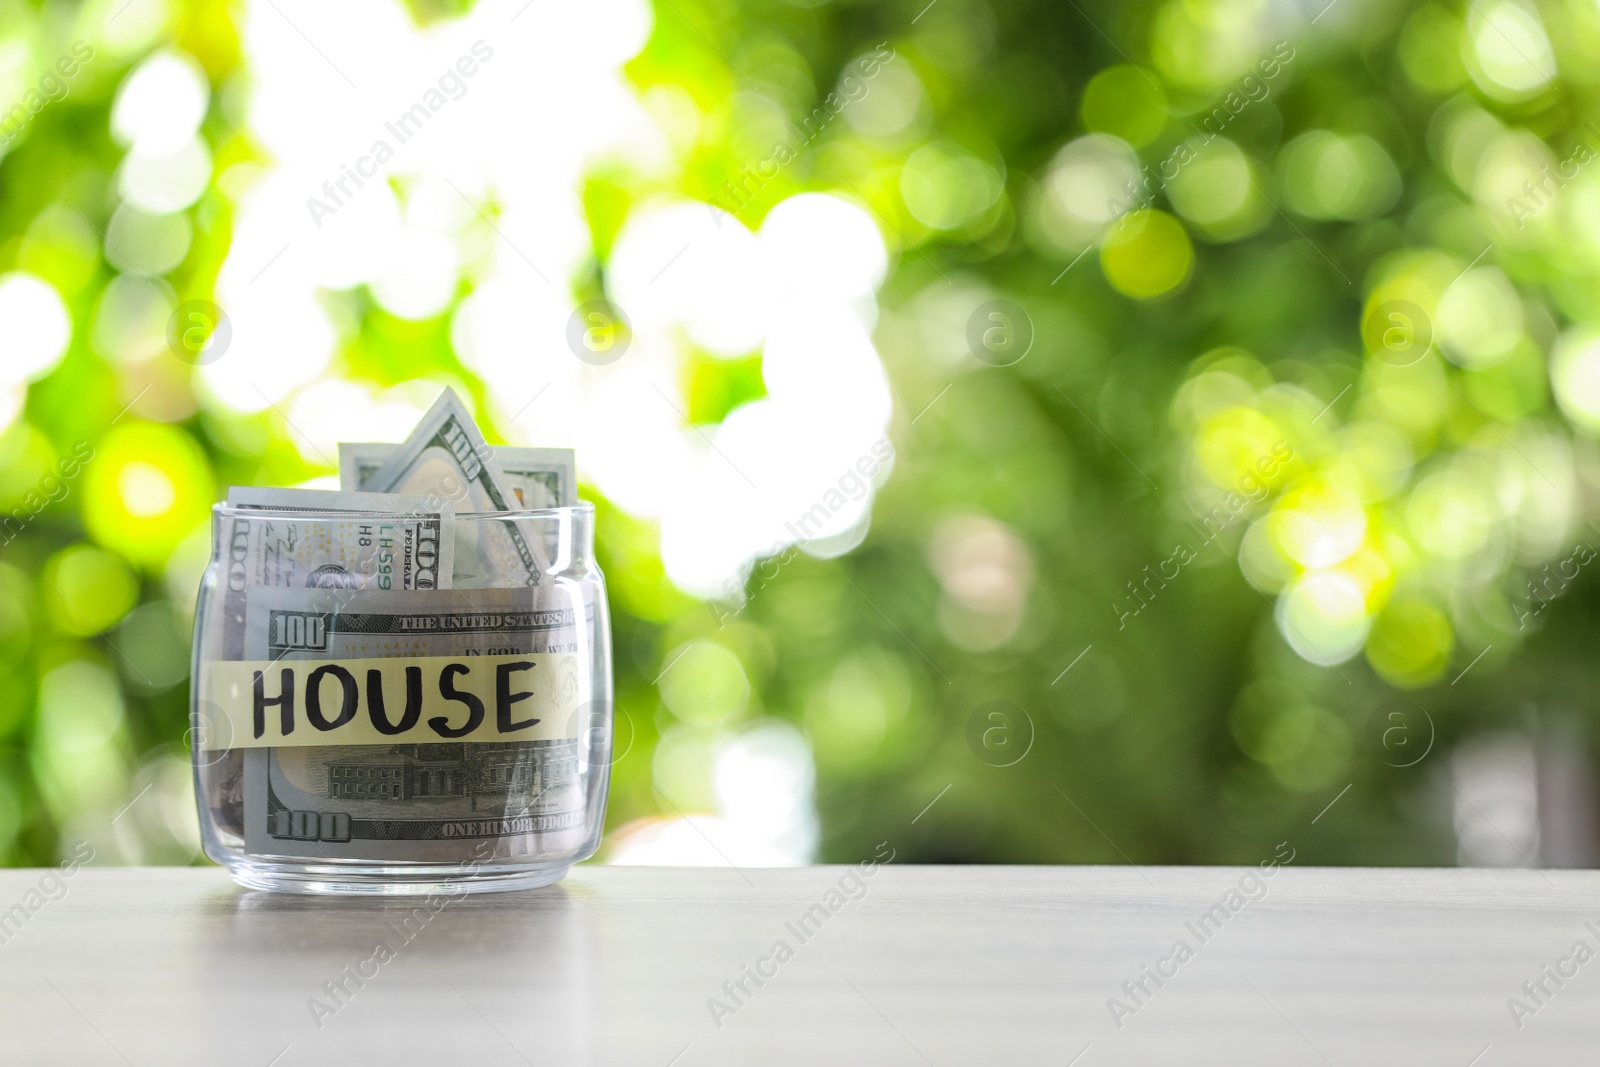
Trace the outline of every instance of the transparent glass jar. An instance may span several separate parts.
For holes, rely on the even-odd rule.
[[[593,559],[593,506],[448,517],[217,506],[213,510],[213,556],[202,581],[195,626],[190,716],[197,803],[205,852],[247,887],[300,892],[450,893],[520,889],[552,883],[596,850],[602,830],[612,743],[612,683],[609,622],[603,578]]]

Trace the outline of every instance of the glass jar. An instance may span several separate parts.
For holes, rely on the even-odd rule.
[[[611,760],[612,688],[609,623],[603,578],[593,559],[593,506],[452,517],[217,506],[213,510],[213,555],[202,582],[195,623],[191,716],[197,804],[205,851],[245,887],[302,892],[452,893],[529,888],[560,880],[572,864],[593,855],[601,836]],[[517,563],[538,559],[535,579]]]

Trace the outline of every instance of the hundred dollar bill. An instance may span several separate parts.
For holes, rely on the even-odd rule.
[[[244,510],[304,513],[303,517],[268,514],[224,517],[227,551],[226,570],[220,577],[223,586],[220,651],[223,659],[243,659],[246,590],[261,586],[344,589],[417,590],[449,587],[454,557],[454,510],[452,504],[415,495],[234,488],[228,494],[229,505]]]
[[[383,442],[338,442],[340,488],[345,491],[359,491],[368,484],[372,476],[399,447],[399,443]]]
[[[573,449],[512,446],[494,446],[493,462],[520,497],[524,510],[575,506],[577,502],[575,455]]]
[[[593,606],[565,586],[535,588],[396,593],[359,592],[340,601],[329,591],[251,590],[247,646],[250,660],[273,664],[262,702],[282,699],[284,683],[301,688],[312,683],[294,673],[295,664],[311,660],[301,672],[347,673],[359,683],[348,690],[323,677],[318,683],[329,708],[345,693],[337,718],[362,732],[367,718],[404,733],[389,744],[254,748],[245,751],[245,850],[258,856],[451,862],[480,855],[481,842],[492,841],[495,855],[525,857],[572,849],[586,833],[587,802],[580,773],[581,745],[590,725],[582,714],[592,697],[590,674]],[[501,706],[512,700],[519,723],[538,718],[538,740],[508,741],[496,729],[495,686],[510,688],[497,676],[474,714],[467,698],[474,671],[516,655],[516,683],[531,695],[498,691]],[[305,692],[290,690],[297,731],[311,730]],[[464,730],[460,741],[416,743],[415,737]],[[414,694],[398,678],[414,669],[419,682]],[[386,672],[372,664],[396,660]],[[282,703],[263,710],[282,715]]]
[[[522,511],[574,506],[578,503],[573,449],[511,446],[491,446],[490,463],[511,487]],[[368,485],[372,476],[400,445],[391,443],[365,442],[340,442],[339,449],[341,489],[359,490]],[[560,554],[560,528],[554,523],[541,523],[543,559],[556,563]]]
[[[517,510],[517,496],[490,462],[490,450],[462,401],[452,389],[446,389],[407,439],[366,479],[368,491],[442,494],[456,503],[459,512],[503,512]],[[518,522],[479,522],[470,536],[460,536],[457,546],[457,585],[482,588],[520,585],[535,586],[544,581],[549,568],[542,546],[526,536]]]
[[[575,506],[577,502],[575,455],[573,449],[511,446],[490,446],[490,463],[505,479],[518,499],[520,509],[527,510]],[[369,442],[340,442],[339,449],[341,490],[363,490],[368,484],[372,476],[400,445],[391,443]]]
[[[247,593],[255,587],[327,588],[345,591],[364,589],[432,589],[449,585],[454,555],[453,507],[412,496],[234,487],[228,494],[229,505],[242,509],[304,512],[303,518],[272,514],[224,516],[218,535],[226,546],[217,615],[205,621],[220,660],[244,659]],[[208,800],[221,826],[237,833],[241,828],[243,754],[233,750],[215,757]],[[229,736],[214,729],[208,735],[214,738]]]

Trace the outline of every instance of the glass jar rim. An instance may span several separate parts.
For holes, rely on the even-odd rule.
[[[212,513],[218,516],[297,517],[310,519],[343,518],[356,514],[388,515],[405,514],[409,512],[355,512],[340,510],[323,510],[304,508],[230,505],[224,502],[212,504]],[[596,510],[593,502],[581,501],[576,505],[542,509],[528,509],[488,512],[464,511],[456,512],[453,517],[457,521],[499,521],[535,518],[560,518],[564,516],[592,516]]]

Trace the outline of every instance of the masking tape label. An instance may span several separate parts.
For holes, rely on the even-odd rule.
[[[584,730],[578,712],[584,690],[581,655],[571,652],[328,660],[212,661],[202,664],[197,682],[198,746],[207,751],[231,748],[535,741],[578,737]]]

